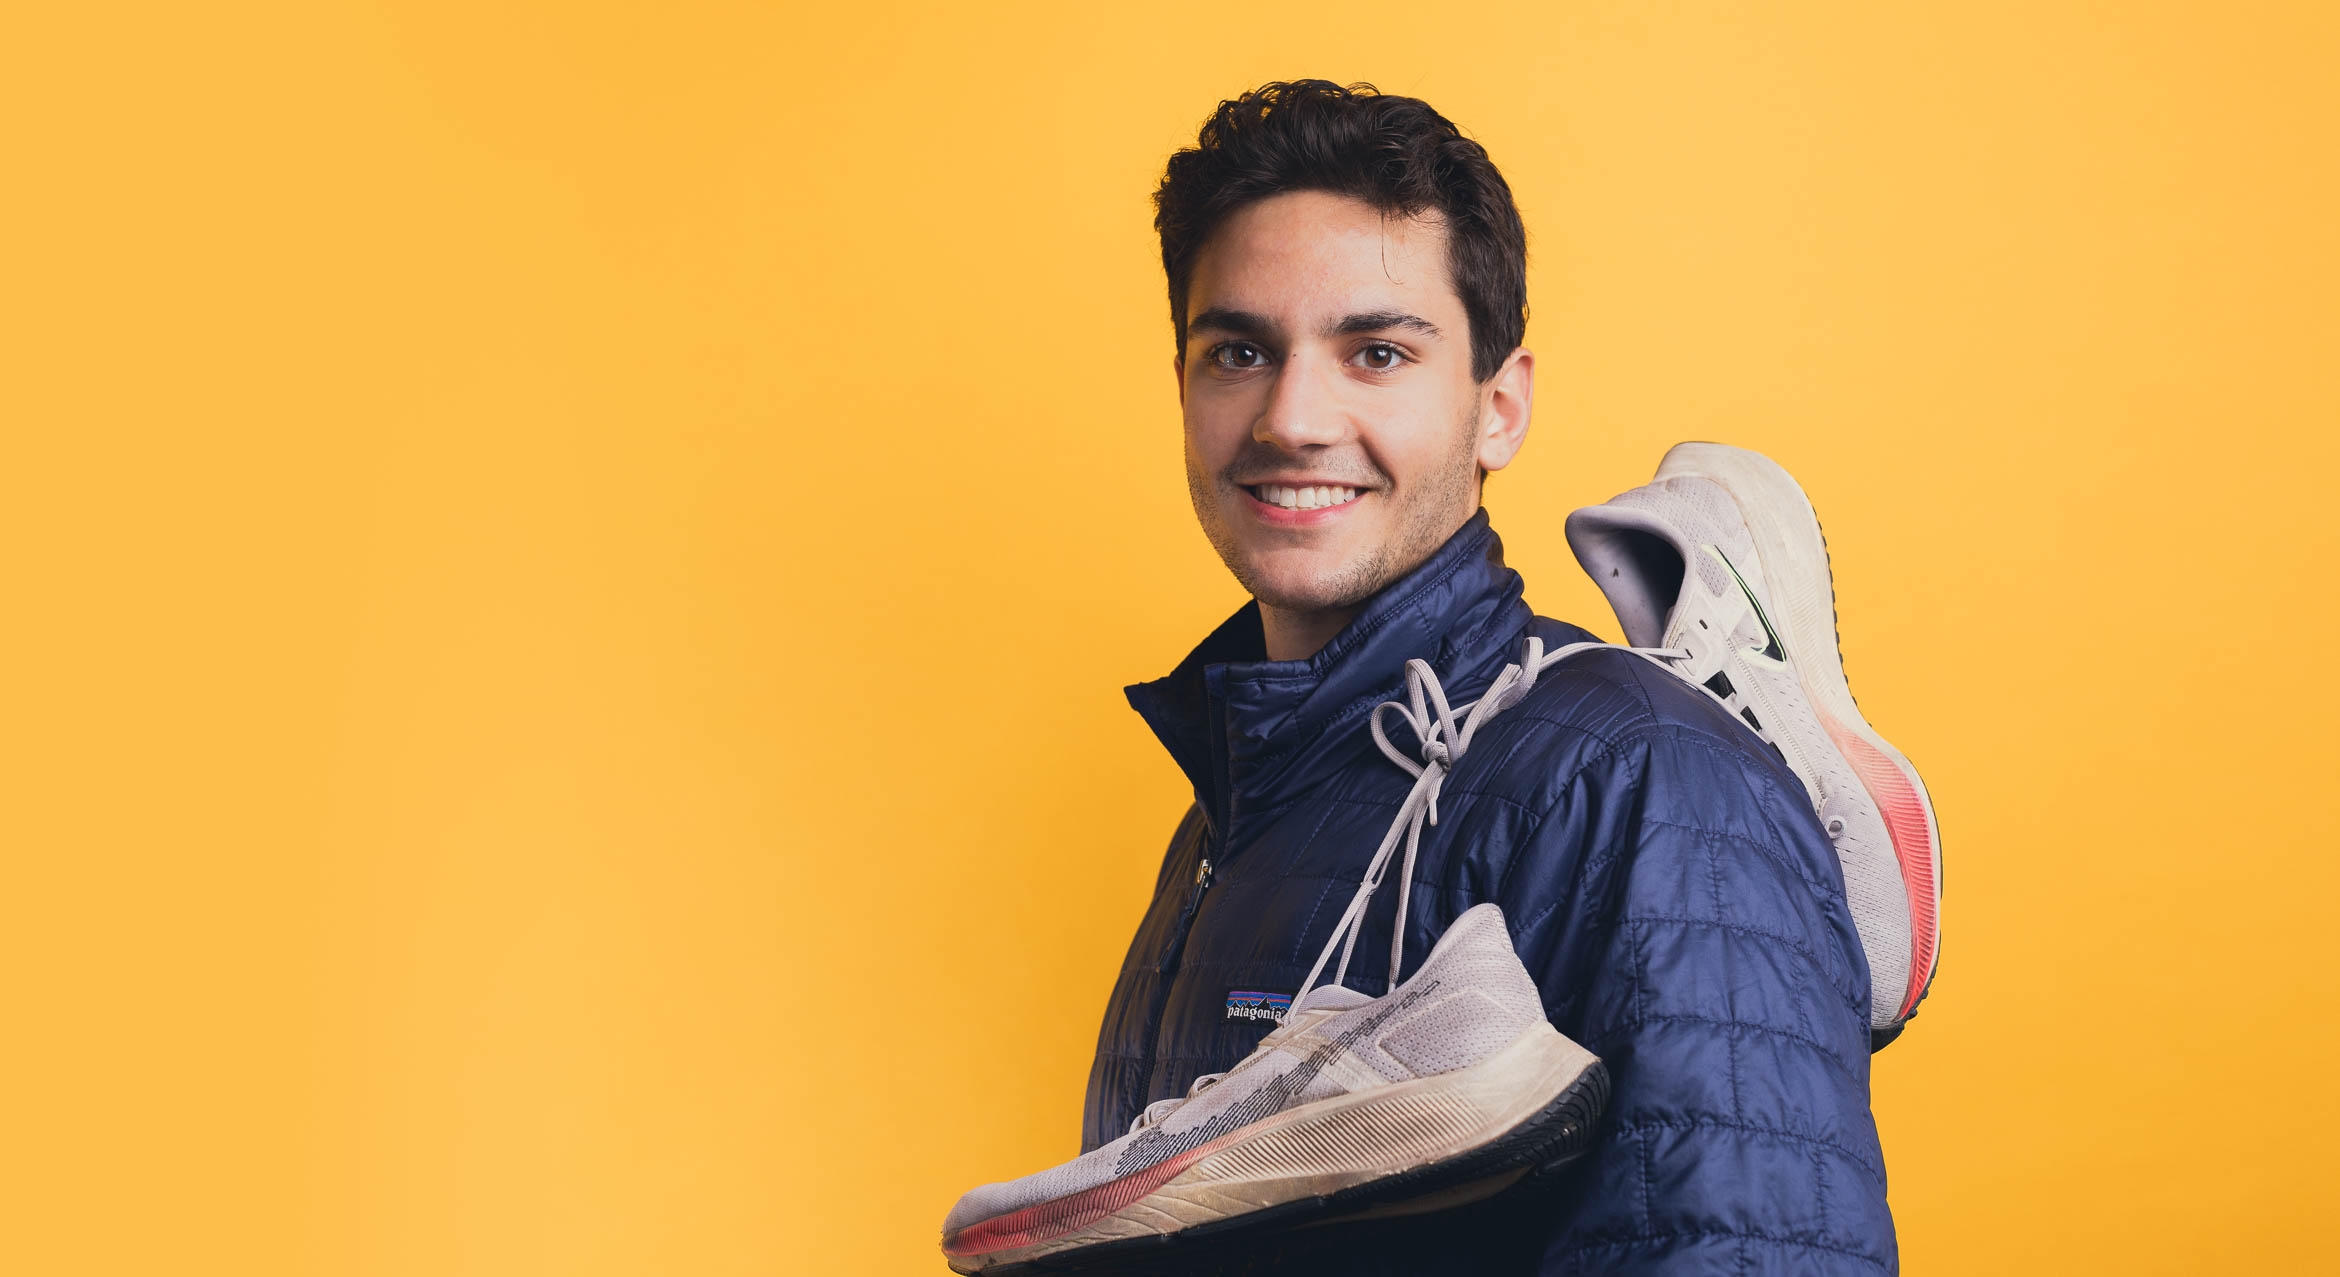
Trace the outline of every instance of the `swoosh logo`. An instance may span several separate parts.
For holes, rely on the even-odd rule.
[[[1321,1043],[1295,1067],[1197,1125],[1174,1134],[1159,1126],[1150,1128],[1125,1147],[1116,1164],[1115,1175],[1121,1178],[1288,1108],[1315,1077],[1397,1013],[1408,1008],[1439,987],[1440,981],[1434,979],[1370,1012],[1332,1038]]]
[[[1707,545],[1706,550],[1711,553],[1726,567],[1753,609],[1766,635],[1767,643],[1761,655],[1776,662],[1785,663],[1787,659],[1784,647],[1771,624],[1762,605],[1728,558],[1715,546]]]

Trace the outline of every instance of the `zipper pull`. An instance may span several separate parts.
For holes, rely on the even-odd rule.
[[[1157,973],[1166,974],[1175,971],[1192,925],[1199,910],[1201,900],[1211,882],[1212,874],[1212,863],[1205,857],[1198,867],[1194,885],[1178,919],[1170,943],[1156,967]]]

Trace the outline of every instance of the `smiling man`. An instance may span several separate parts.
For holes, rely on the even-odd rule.
[[[1321,649],[1369,597],[1434,553],[1477,509],[1482,475],[1507,465],[1526,437],[1533,386],[1533,355],[1523,348],[1498,349],[1507,333],[1474,349],[1470,316],[1453,281],[1442,217],[1397,216],[1351,195],[1297,189],[1261,199],[1227,215],[1195,256],[1185,298],[1191,309],[1175,364],[1185,418],[1189,488],[1205,533],[1236,578],[1258,600],[1269,659],[1300,660]]]
[[[1531,612],[1478,500],[1487,475],[1513,461],[1529,433],[1536,361],[1525,347],[1525,240],[1509,189],[1482,149],[1421,101],[1309,80],[1268,86],[1221,105],[1192,148],[1174,155],[1156,198],[1193,506],[1211,545],[1252,598],[1169,675],[1128,695],[1195,787],[1104,1017],[1087,1098],[1084,1147],[1094,1150],[1254,1051],[1301,984],[1413,779],[1382,758],[1367,727],[1376,704],[1403,697],[1408,660],[1428,661],[1457,705],[1481,695],[1532,638],[1551,650],[1592,636]],[[1870,979],[1836,856],[1798,771],[1715,697],[1635,655],[1602,650],[1555,667],[1453,762],[1409,875],[1375,917],[1404,918],[1402,956],[1416,963],[1466,909],[1497,903],[1551,1025],[1605,1060],[1615,1090],[1589,1154],[1540,1183],[1467,1208],[1259,1243],[1241,1262],[1288,1271],[1362,1273],[1887,1272],[1897,1261],[1869,1095]],[[1349,985],[1379,997],[1391,947],[1379,925],[1361,928]],[[1734,636],[1764,648],[1770,624]]]

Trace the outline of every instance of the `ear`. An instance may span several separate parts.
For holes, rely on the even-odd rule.
[[[1173,356],[1173,373],[1177,386],[1179,402],[1182,409],[1184,405],[1185,389],[1183,370],[1184,361],[1183,350]]]
[[[1534,386],[1534,355],[1523,346],[1513,350],[1494,376],[1482,388],[1477,460],[1480,467],[1489,472],[1502,469],[1510,463],[1524,445],[1530,423]]]

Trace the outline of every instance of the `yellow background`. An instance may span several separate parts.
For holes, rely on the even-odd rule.
[[[1069,1156],[1098,1012],[1184,794],[1180,776],[1121,699],[1240,602],[1187,510],[1148,195],[1162,161],[1218,98],[1271,78],[1318,75],[1423,95],[1489,145],[1527,215],[1541,396],[1531,447],[1488,500],[1539,609],[1615,632],[1561,539],[1565,512],[1644,480],[1667,443],[1707,437],[1765,449],[1803,477],[1832,534],[1849,671],[1870,715],[1925,768],[1947,832],[1946,962],[1930,1003],[1874,1077],[1903,1253],[1913,1273],[2294,1271],[2326,1264],[2335,1113],[2333,485],[2340,343],[2340,29],[2330,5],[1309,5],[1190,7],[471,3],[22,6],[0,46],[0,568],[5,587],[0,1270],[29,1273],[534,1274],[936,1272],[935,1226],[960,1189]]]

